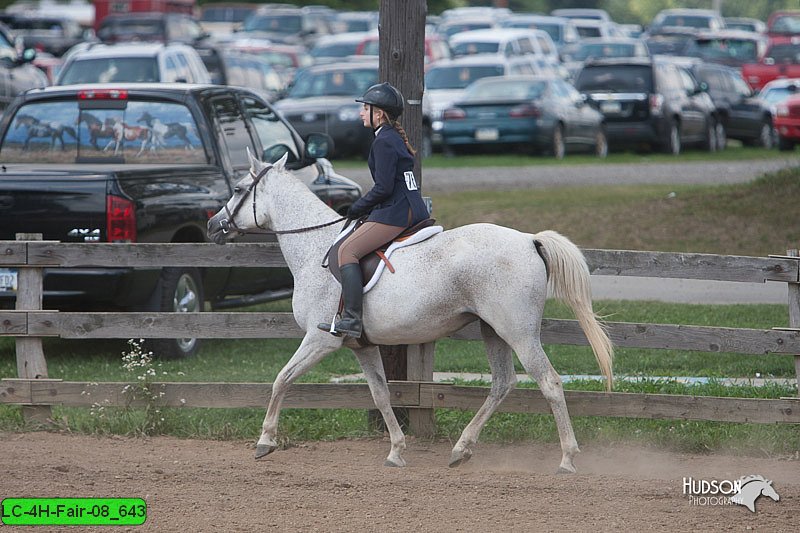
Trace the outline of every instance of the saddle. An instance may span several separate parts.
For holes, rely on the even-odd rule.
[[[388,268],[394,274],[395,270],[389,259],[392,251],[397,248],[420,242],[444,230],[441,226],[434,226],[436,219],[428,218],[405,230],[392,241],[386,244],[362,258],[359,263],[361,268],[363,284],[366,292],[374,286],[384,267]],[[344,229],[328,252],[323,267],[327,267],[336,280],[342,283],[338,261],[338,250],[344,240],[358,228],[366,220],[362,218]]]

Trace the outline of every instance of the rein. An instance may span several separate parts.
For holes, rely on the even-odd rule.
[[[220,221],[220,225],[224,234],[228,233],[232,230],[240,234],[280,235],[301,233],[327,227],[338,223],[347,219],[347,217],[342,217],[329,222],[312,226],[286,230],[270,230],[258,224],[256,213],[256,187],[259,183],[272,167],[272,165],[268,165],[255,176],[251,170],[250,175],[253,179],[246,192],[234,208],[233,211],[229,210],[227,204],[223,207],[228,217]],[[243,206],[247,196],[252,192],[252,202],[253,218],[258,229],[244,229],[235,224],[234,218]]]

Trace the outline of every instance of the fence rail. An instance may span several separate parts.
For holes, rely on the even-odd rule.
[[[18,378],[0,380],[0,403],[40,406],[58,405],[89,406],[101,401],[109,405],[129,405],[130,399],[122,392],[125,384],[68,382],[47,379],[46,362],[41,347],[41,337],[77,339],[116,338],[301,338],[303,334],[290,313],[250,312],[167,313],[63,312],[41,309],[43,268],[69,267],[213,267],[221,264],[254,267],[280,267],[286,265],[276,243],[229,244],[223,247],[210,244],[82,244],[39,241],[30,236],[22,236],[20,241],[0,241],[0,266],[20,269],[17,310],[0,311],[0,335],[17,337]],[[776,354],[793,355],[800,375],[800,260],[792,250],[785,256],[758,257],[585,249],[591,274],[746,282],[786,282],[789,326],[766,330],[688,325],[607,322],[610,338],[617,347],[681,350],[754,355]],[[769,400],[624,393],[598,393],[566,391],[568,406],[573,415],[692,419],[769,423],[800,423],[800,402],[795,397]],[[477,409],[487,395],[487,387],[464,387],[433,383],[433,345],[423,345],[409,353],[409,381],[390,383],[393,405],[411,408],[418,432],[431,430],[433,408]],[[259,383],[161,383],[165,406],[202,407],[264,407],[272,385]],[[365,384],[295,384],[285,405],[289,407],[337,408],[369,408],[373,404]],[[545,319],[541,330],[544,344],[588,345],[582,330],[575,320]],[[539,391],[519,388],[504,401],[501,411],[550,413]],[[453,339],[472,340],[481,339],[477,322],[451,335]]]

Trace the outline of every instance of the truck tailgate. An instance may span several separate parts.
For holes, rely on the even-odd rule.
[[[89,173],[81,174],[61,172],[30,170],[14,170],[9,164],[5,172],[0,171],[0,240],[14,240],[17,233],[42,233],[44,240],[56,240],[66,242],[99,242],[105,233],[106,215],[106,194],[109,178],[107,174]]]

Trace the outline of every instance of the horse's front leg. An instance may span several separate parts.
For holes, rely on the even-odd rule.
[[[390,435],[391,449],[384,466],[402,467],[407,464],[401,456],[406,447],[405,437],[392,409],[390,401],[390,394],[379,350],[376,346],[355,350],[354,351],[367,380],[376,407],[380,410]]]
[[[258,459],[274,451],[277,447],[276,436],[281,405],[290,385],[298,378],[314,366],[326,356],[341,347],[341,339],[317,330],[307,333],[297,350],[275,378],[272,388],[271,397],[263,423],[261,435],[257,443],[255,458]]]

